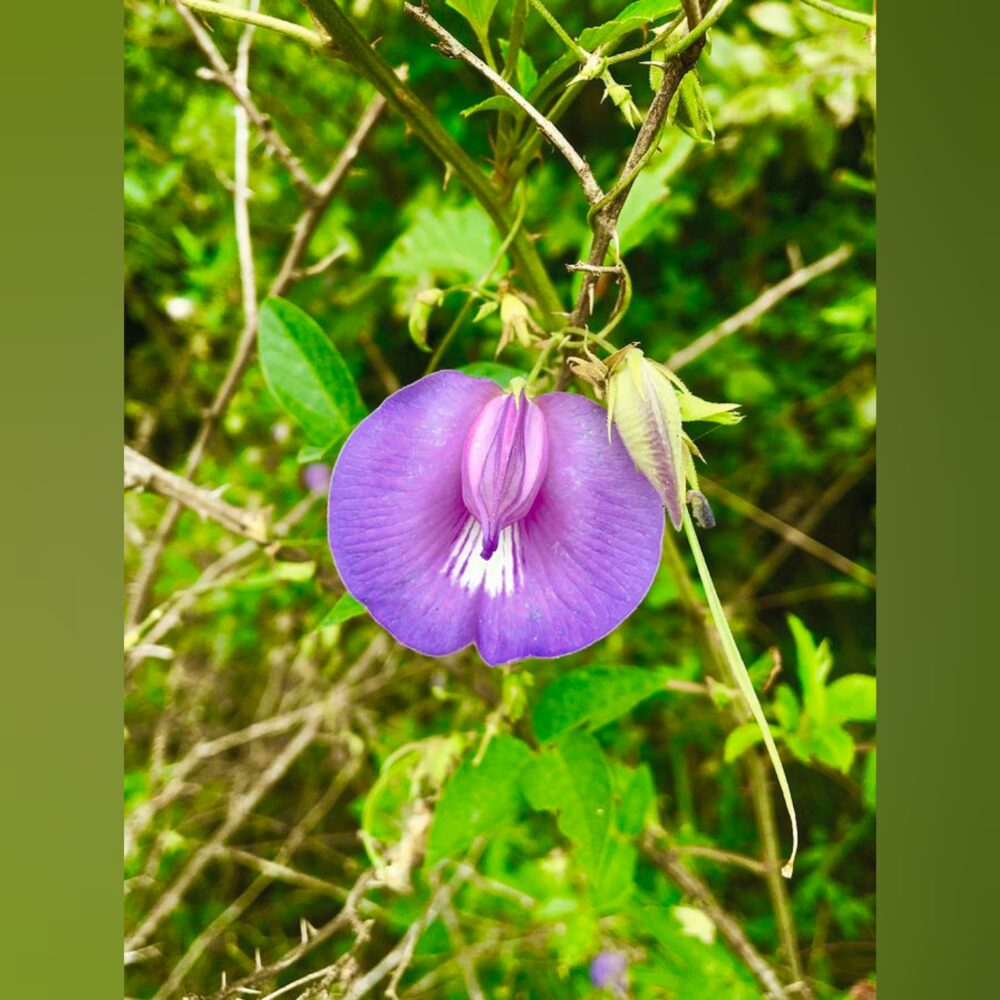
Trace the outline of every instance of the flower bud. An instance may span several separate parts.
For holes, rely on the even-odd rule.
[[[431,288],[418,293],[411,307],[408,319],[408,327],[411,339],[421,350],[431,351],[427,341],[427,331],[430,317],[435,307],[439,305],[444,297],[443,291],[436,288]]]
[[[708,500],[700,490],[693,489],[688,491],[687,500],[691,508],[693,518],[700,527],[707,529],[715,527],[716,523],[715,517]]]
[[[685,496],[684,449],[681,411],[676,388],[663,367],[647,360],[640,348],[631,348],[617,364],[608,382],[608,410],[609,432],[613,421],[633,461],[657,491],[674,527],[681,529]]]
[[[497,549],[501,530],[523,518],[529,512],[541,486],[548,466],[548,436],[545,418],[541,410],[526,397],[523,379],[514,379],[508,392],[493,399],[483,407],[469,431],[462,456],[462,493],[465,506],[482,528],[482,558],[488,560]]]
[[[633,128],[637,127],[642,121],[641,113],[631,98],[629,88],[616,82],[608,76],[606,83],[606,96],[610,97],[615,106],[621,111],[628,125]]]
[[[522,346],[526,348],[530,347],[530,336],[529,329],[530,315],[524,302],[516,295],[512,293],[504,293],[500,300],[500,312],[502,327],[502,333],[499,351],[515,337]]]

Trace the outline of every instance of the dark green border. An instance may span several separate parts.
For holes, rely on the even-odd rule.
[[[0,37],[0,269],[2,345],[0,371],[2,594],[0,767],[3,773],[0,830],[0,948],[4,996],[114,1000],[122,995],[121,934],[121,398],[121,282],[122,8],[116,3],[5,4]]]
[[[1000,810],[997,799],[1000,734],[1000,664],[995,653],[1000,601],[996,482],[1000,326],[997,299],[1000,292],[997,123],[1000,16],[994,4],[937,4],[883,1],[879,6],[879,388],[880,414],[878,571],[879,728],[878,939],[881,1000],[943,1000],[997,996],[996,942],[1000,904]]]
[[[988,996],[994,994],[1000,816],[996,803],[1000,666],[994,656],[1000,550],[995,519],[998,306],[997,89],[999,14],[990,4],[951,5],[883,0],[880,6],[879,273],[880,296],[879,619],[880,684],[879,983],[883,1000]],[[3,722],[0,739],[4,794],[0,846],[5,864],[0,925],[7,995],[121,996],[120,797],[121,762],[120,657],[121,158],[121,8],[96,4],[11,5],[0,33],[0,72],[3,323],[3,575]]]

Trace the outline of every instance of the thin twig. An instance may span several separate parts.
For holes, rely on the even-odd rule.
[[[695,875],[682,863],[674,852],[657,848],[650,837],[642,843],[643,852],[655,864],[680,888],[689,896],[700,904],[715,924],[724,940],[755,976],[773,1000],[790,1000],[789,996],[777,975],[752,944],[737,921],[720,906],[708,886]]]
[[[215,521],[227,530],[243,536],[260,545],[266,545],[269,540],[267,515],[261,511],[249,511],[223,501],[216,491],[197,486],[186,479],[171,472],[126,445],[124,449],[124,489],[129,490],[140,488],[150,489],[163,496],[177,501],[203,518]]]
[[[260,13],[256,9],[250,10],[208,0],[179,0],[184,6],[200,13],[216,15],[227,19],[257,26],[297,39],[316,49],[330,48],[330,41],[317,32],[298,24]]]
[[[426,9],[404,2],[404,11],[438,38],[441,43],[438,47],[445,56],[462,60],[486,77],[494,86],[515,103],[532,119],[545,137],[564,157],[578,175],[588,201],[593,205],[603,197],[603,192],[586,161],[565,137],[560,130],[501,76],[495,72],[437,22]]]
[[[737,853],[700,845],[675,845],[671,848],[675,854],[684,854],[696,857],[700,857],[720,863],[744,868],[758,875],[765,875],[766,867],[760,860]]]
[[[341,911],[314,933],[275,962],[260,968],[253,973],[225,986],[213,995],[209,1000],[228,1000],[233,996],[246,995],[245,991],[273,978],[302,959],[306,955],[338,933],[345,925],[358,923],[357,908],[359,902],[375,881],[375,872],[366,869],[358,878],[349,892]]]
[[[386,105],[385,98],[379,94],[371,99],[356,127],[331,169],[318,186],[318,194],[306,208],[296,223],[281,265],[268,291],[269,296],[282,296],[294,281],[295,273],[329,204]],[[211,405],[206,411],[185,463],[183,474],[190,479],[199,466],[208,442],[252,360],[256,343],[257,323],[255,318],[253,323],[244,323],[229,367]],[[132,585],[127,621],[133,627],[145,610],[162,553],[182,510],[181,505],[174,500],[166,508],[154,535],[143,554],[143,559]]]
[[[183,981],[188,972],[221,933],[244,913],[276,877],[275,872],[265,867],[259,876],[220,914],[198,935],[154,996],[154,1000],[166,1000]],[[320,799],[293,828],[279,850],[274,861],[266,863],[278,870],[284,869],[286,862],[292,858],[310,832],[335,804],[346,786],[353,779],[360,767],[360,758],[354,757],[348,766],[339,772],[335,780]]]
[[[876,578],[874,573],[813,538],[798,528],[790,525],[718,484],[699,476],[700,485],[704,492],[711,497],[720,499],[723,503],[768,530],[773,532],[789,543],[831,566],[865,586],[875,590]]]
[[[125,950],[135,950],[147,944],[160,925],[178,906],[187,890],[211,859],[217,846],[224,843],[240,827],[270,788],[280,780],[298,757],[314,741],[323,720],[317,715],[309,718],[297,734],[274,759],[253,785],[231,803],[224,821],[210,840],[194,854],[168,889],[159,899],[141,923],[126,940]]]
[[[286,169],[300,193],[309,201],[314,197],[315,191],[313,183],[299,160],[283,140],[268,116],[259,110],[253,100],[245,83],[241,83],[230,69],[215,43],[199,20],[181,0],[169,0],[186,24],[211,67],[214,79],[228,89],[260,134],[263,140]]]
[[[874,16],[841,7],[826,0],[800,0],[807,5],[840,19],[871,28],[875,27],[876,20]]]
[[[802,288],[816,278],[839,267],[851,257],[853,250],[849,245],[844,245],[809,265],[792,272],[789,276],[760,294],[754,301],[699,337],[689,345],[674,353],[667,362],[667,366],[673,370],[678,370],[729,336],[754,322],[789,295]]]
[[[689,25],[689,33],[673,47],[675,52],[665,65],[661,82],[616,183],[590,218],[592,233],[591,245],[586,264],[603,267],[608,250],[617,234],[617,223],[633,184],[639,172],[652,155],[672,101],[685,75],[696,63],[704,43],[704,34],[694,34],[698,27]],[[589,271],[584,276],[575,307],[571,315],[569,325],[576,327],[585,327],[592,311],[595,287],[600,275]],[[728,0],[718,0],[711,12],[715,20],[727,4]],[[560,382],[569,378],[569,367],[564,365]]]
[[[820,496],[795,526],[800,535],[807,535],[817,526],[828,511],[868,472],[875,460],[875,448],[872,447],[851,467],[838,477]],[[759,562],[751,575],[736,592],[728,603],[728,607],[735,607],[749,599],[777,570],[792,553],[796,546],[790,539],[785,538],[763,559]]]
[[[390,104],[406,121],[411,131],[455,176],[482,206],[500,233],[509,232],[510,222],[507,201],[485,174],[414,92],[394,75],[388,65],[361,34],[352,18],[347,16],[335,0],[303,0],[321,26],[333,39],[355,69],[385,95]],[[548,322],[563,307],[538,251],[529,235],[520,230],[511,246],[511,255],[522,279]]]
[[[465,881],[465,874],[459,869],[451,878],[437,889],[423,913],[412,923],[401,941],[368,972],[354,981],[344,995],[344,1000],[358,1000],[366,995],[387,976],[397,970],[403,970],[408,965],[417,942],[427,927],[437,919],[444,907],[448,906],[454,894]]]
[[[456,961],[460,970],[469,1000],[485,1000],[485,994],[476,976],[474,960],[469,956],[459,922],[453,906],[449,904],[442,909],[441,915],[449,936],[451,947],[456,956]]]
[[[127,633],[129,643],[138,643],[141,639],[143,648],[156,644],[180,623],[183,615],[201,595],[231,582],[237,571],[261,550],[257,542],[246,542],[227,552],[209,565],[193,585],[174,592],[161,604],[153,609]],[[321,494],[309,493],[280,521],[271,530],[272,538],[282,538],[311,511],[322,498]],[[131,673],[144,657],[139,646],[133,646],[126,662],[126,674]]]

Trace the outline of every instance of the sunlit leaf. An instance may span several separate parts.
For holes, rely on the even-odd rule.
[[[368,609],[348,593],[344,593],[335,603],[317,625],[317,629],[328,628],[338,625],[352,618],[366,614]]]
[[[521,772],[532,758],[532,752],[526,745],[513,737],[501,734],[493,738],[479,765],[474,762],[475,754],[472,750],[445,786],[435,810],[428,843],[427,862],[433,864],[444,858],[459,855],[469,848],[475,839],[515,820],[521,801]]]
[[[260,360],[269,388],[278,401],[301,426],[312,444],[325,449],[366,415],[366,411],[350,371],[339,352],[315,322],[297,306],[283,299],[271,298],[264,302],[260,312],[259,347]]]
[[[480,34],[484,34],[488,27],[498,0],[446,0],[448,6],[462,15],[473,27]]]
[[[869,722],[876,720],[876,680],[872,675],[850,674],[839,678],[831,683],[826,689],[826,717],[831,722]]]
[[[613,721],[650,696],[663,690],[668,679],[679,677],[679,672],[671,667],[645,668],[620,666],[616,667],[585,667],[563,674],[544,690],[532,713],[532,726],[540,742],[551,741],[581,725],[593,730]]]

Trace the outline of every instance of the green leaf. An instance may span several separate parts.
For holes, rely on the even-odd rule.
[[[525,376],[525,372],[494,362],[473,362],[456,370],[472,377],[490,379],[502,388],[506,389],[513,378]]]
[[[563,674],[543,691],[532,713],[532,726],[539,742],[551,741],[580,726],[594,730],[620,717],[642,701],[663,689],[668,680],[680,676],[676,670],[664,667],[651,669],[625,666],[613,667],[585,667]]]
[[[518,104],[510,98],[504,95],[493,95],[466,109],[461,112],[462,117],[466,118],[479,112],[492,110],[514,114],[520,112]]]
[[[591,873],[597,872],[603,860],[612,822],[613,809],[611,777],[607,763],[595,738],[586,733],[571,733],[544,754],[536,757],[523,773],[523,789],[529,803],[535,810],[555,811],[560,831],[578,847],[581,864]]]
[[[751,747],[762,741],[763,737],[761,729],[755,722],[740,724],[728,734],[724,747],[724,759],[726,763],[732,763]],[[772,734],[777,735],[779,730],[772,728]]]
[[[877,785],[876,772],[877,767],[876,760],[876,751],[872,750],[868,755],[865,764],[863,773],[862,784],[863,798],[866,805],[873,810],[876,808],[876,783]]]
[[[498,0],[446,0],[448,6],[462,15],[470,24],[478,35],[486,34],[490,21]]]
[[[539,74],[529,54],[522,48],[518,51],[517,67],[516,71],[520,92],[526,95],[531,94],[538,82]]]
[[[643,28],[647,23],[675,15],[680,8],[676,0],[636,0],[621,11],[615,18],[601,25],[588,28],[582,32],[578,39],[579,44],[590,52],[600,45],[607,45],[628,33]]]
[[[524,794],[533,808],[555,812],[560,831],[575,845],[575,858],[587,876],[593,902],[600,907],[611,907],[631,890],[637,850],[619,834],[616,824],[611,773],[608,763],[593,736],[580,732],[570,734],[531,763],[523,773]]]
[[[800,710],[798,700],[792,688],[786,684],[779,684],[775,690],[773,705],[774,714],[781,727],[788,731],[793,731],[798,728],[800,719]]]
[[[800,619],[793,615],[788,615],[787,620],[795,642],[797,671],[802,688],[804,704],[807,712],[815,722],[822,722],[825,718],[825,682],[832,666],[832,657],[828,645],[825,641],[817,646],[811,634]]]
[[[474,753],[466,758],[445,786],[435,811],[428,842],[427,863],[432,865],[444,858],[461,854],[481,835],[491,833],[498,827],[513,820],[521,804],[521,772],[534,756],[527,745],[511,736],[500,734],[493,739],[478,767],[473,763]]]
[[[303,445],[296,454],[296,461],[300,464],[309,464],[332,459],[346,439],[347,434],[345,433],[326,445],[317,446],[313,445]]]
[[[338,625],[350,619],[367,613],[366,607],[348,593],[343,593],[315,628],[322,629]]]
[[[306,582],[314,576],[317,564],[313,561],[294,562],[290,561],[275,561],[273,571],[274,579],[292,582]]]
[[[518,91],[523,95],[527,96],[531,94],[539,79],[539,75],[532,59],[522,46],[518,51],[515,79]],[[505,39],[499,39],[499,46],[506,67],[508,60],[509,42]]]
[[[876,680],[872,675],[850,674],[837,679],[826,688],[826,717],[831,722],[839,723],[851,721],[860,722],[873,722],[876,717]]]
[[[830,725],[814,731],[808,737],[806,745],[812,757],[846,774],[850,770],[855,754],[854,740],[848,732],[839,726]]]
[[[327,448],[348,432],[352,426],[365,416],[366,410],[349,369],[342,357],[317,324],[297,306],[283,299],[269,298],[263,305],[260,312],[259,355],[266,381],[276,399],[302,427],[311,444]]]
[[[766,0],[750,7],[747,11],[747,15],[758,27],[767,32],[783,38],[793,38],[800,32],[790,5],[776,0]]]
[[[412,281],[427,275],[460,281],[467,279],[478,280],[490,268],[499,246],[499,239],[489,219],[476,202],[470,202],[460,208],[440,207],[420,209],[411,224],[390,247],[377,266],[376,273]],[[499,272],[506,270],[506,263],[500,262]]]
[[[674,96],[668,109],[667,122],[675,125],[698,142],[715,144],[715,131],[701,84],[696,72],[692,70],[683,77],[681,84]]]
[[[618,223],[618,228],[623,253],[641,244],[648,235],[656,230],[664,210],[661,206],[669,193],[669,181],[679,170],[695,148],[695,142],[681,131],[668,130],[661,135],[660,146],[663,152],[653,159],[650,165],[639,174],[633,186]]]
[[[621,805],[618,815],[618,828],[626,836],[638,836],[645,828],[647,819],[654,810],[655,804],[655,788],[651,771],[648,765],[644,763],[633,771],[622,764],[619,772],[627,781],[621,796]]]

